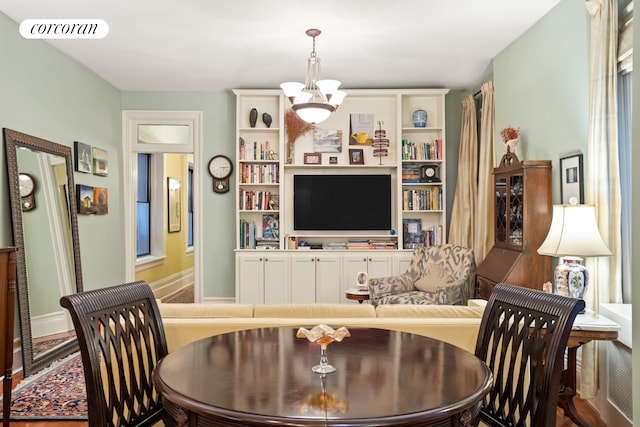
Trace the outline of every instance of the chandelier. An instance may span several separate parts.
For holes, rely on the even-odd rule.
[[[337,90],[342,82],[335,80],[319,80],[320,60],[315,51],[315,38],[320,35],[321,31],[317,29],[308,29],[305,34],[313,38],[313,49],[307,61],[307,73],[305,83],[291,82],[282,83],[280,86],[292,104],[292,108],[303,121],[313,124],[319,123],[327,119],[338,107],[342,102],[347,93]]]

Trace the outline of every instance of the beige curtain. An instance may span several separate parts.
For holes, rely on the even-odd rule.
[[[473,248],[474,230],[474,220],[476,209],[477,185],[477,164],[478,160],[477,143],[477,125],[475,101],[474,96],[470,95],[462,101],[462,119],[458,163],[458,173],[452,211],[448,243]]]
[[[622,302],[620,256],[620,197],[617,130],[616,86],[618,25],[616,0],[586,0],[586,7],[591,17],[590,66],[589,133],[587,153],[586,186],[586,203],[595,205],[601,235],[613,253],[611,257],[590,258],[585,261],[590,272],[590,285],[587,289],[585,299],[588,308],[597,312],[600,303],[609,302]],[[582,355],[581,398],[593,398],[598,392],[597,353],[597,343],[593,342],[583,347]]]
[[[495,165],[495,153],[494,149],[495,143],[494,90],[493,80],[483,84],[481,88],[482,98],[479,155],[477,194],[477,199],[474,232],[474,243],[473,247],[477,265],[483,260],[493,246],[494,238],[494,188],[493,169]]]

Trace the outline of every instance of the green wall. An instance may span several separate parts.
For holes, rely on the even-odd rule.
[[[194,166],[201,168],[203,183],[202,201],[203,225],[202,233],[196,233],[193,239],[202,238],[203,258],[203,296],[208,297],[231,298],[235,297],[235,260],[234,256],[235,240],[235,194],[233,190],[223,194],[212,193],[212,179],[206,171],[209,159],[217,154],[223,154],[235,159],[235,94],[229,92],[123,92],[122,97],[122,109],[129,110],[195,110],[203,112],[203,126],[202,155],[200,164]],[[233,174],[231,180],[236,179]]]
[[[553,203],[560,203],[559,158],[576,153],[583,153],[586,159],[588,128],[588,90],[589,86],[588,29],[589,21],[583,0],[563,0],[532,28],[494,58],[496,150],[496,162],[504,152],[504,145],[499,135],[500,130],[508,126],[521,127],[521,140],[518,147],[518,154],[521,160],[553,160]]]
[[[71,147],[74,141],[79,141],[108,150],[109,157],[109,177],[101,177],[80,173],[74,175],[75,182],[87,185],[108,187],[110,197],[109,215],[101,216],[79,216],[78,223],[85,289],[99,288],[121,282],[125,278],[123,256],[124,250],[123,227],[121,151],[121,96],[120,92],[91,71],[43,41],[23,39],[18,33],[18,24],[0,12],[0,53],[2,60],[0,71],[0,127],[8,128]],[[4,147],[0,154],[0,245],[9,245],[13,243]]]

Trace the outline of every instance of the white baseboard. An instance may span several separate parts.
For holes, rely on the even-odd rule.
[[[191,268],[160,279],[160,280],[149,283],[149,284],[153,291],[156,298],[161,299],[173,294],[194,283],[194,270]]]
[[[49,313],[45,315],[37,316],[33,316],[31,320],[32,339],[55,334],[64,333],[74,329],[74,328],[71,320],[65,309],[61,309],[61,311]]]
[[[237,303],[235,297],[205,297],[203,300],[204,303],[217,304]]]

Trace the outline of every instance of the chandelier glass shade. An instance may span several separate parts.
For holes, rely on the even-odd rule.
[[[346,94],[345,92],[338,90],[341,82],[337,80],[319,80],[320,64],[320,60],[315,51],[315,38],[322,32],[317,29],[308,29],[305,34],[313,38],[313,49],[307,61],[307,71],[305,83],[293,82],[285,82],[280,85],[284,93],[292,104],[292,108],[303,121],[313,124],[319,123],[325,120],[335,111],[345,98]]]

